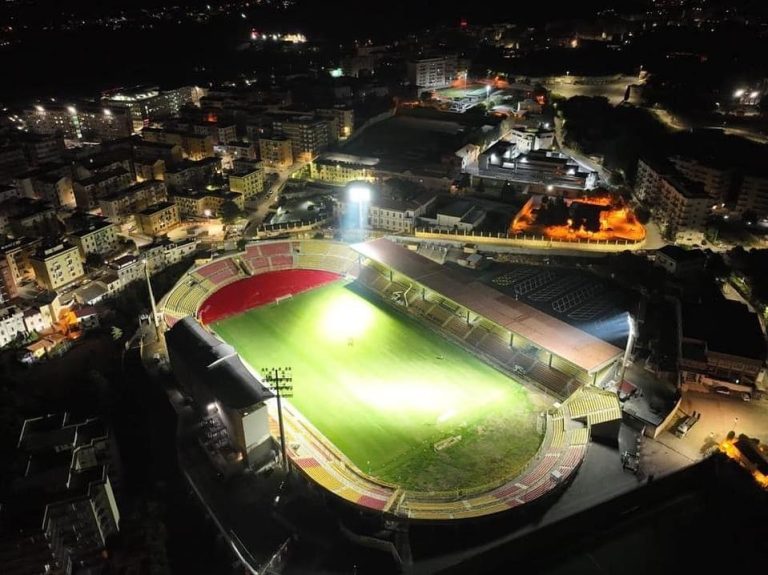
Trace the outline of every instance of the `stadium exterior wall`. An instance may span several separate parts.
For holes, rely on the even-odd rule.
[[[476,234],[447,232],[434,229],[417,229],[413,232],[417,238],[442,241],[466,242],[484,244],[492,244],[501,246],[546,249],[559,249],[598,252],[622,252],[628,250],[638,250],[644,248],[645,240],[636,241],[626,240],[580,240],[566,241],[549,239],[543,236],[522,236],[510,237],[506,234]]]

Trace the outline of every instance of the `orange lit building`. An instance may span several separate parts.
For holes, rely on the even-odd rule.
[[[554,240],[617,240],[640,241],[645,238],[645,227],[636,220],[633,212],[624,204],[607,195],[573,200],[562,199],[570,214],[565,224],[559,225],[545,225],[536,222],[544,202],[557,200],[544,200],[545,196],[534,196],[529,200],[512,220],[509,231],[510,235],[523,234],[542,235]],[[591,230],[588,221],[589,217],[583,215],[581,224],[574,222],[574,214],[586,214],[589,210],[579,209],[588,206],[596,208],[599,229]]]

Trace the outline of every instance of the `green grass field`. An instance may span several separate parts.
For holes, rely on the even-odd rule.
[[[364,472],[411,489],[436,490],[467,489],[495,481],[519,472],[536,452],[542,439],[537,430],[537,410],[526,388],[412,320],[365,298],[342,283],[330,284],[275,305],[258,308],[213,324],[216,334],[232,345],[256,371],[265,366],[293,366],[294,397],[289,401],[329,440]],[[442,440],[442,449],[434,448]]]

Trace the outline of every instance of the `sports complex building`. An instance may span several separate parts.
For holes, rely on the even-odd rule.
[[[617,428],[622,413],[616,395],[601,388],[601,384],[615,378],[623,350],[525,302],[475,275],[434,262],[398,243],[384,238],[353,245],[321,240],[281,240],[257,243],[190,269],[159,302],[171,364],[181,386],[205,414],[218,413],[229,439],[224,448],[232,465],[260,467],[280,438],[276,400],[262,377],[265,367],[291,365],[294,378],[293,397],[283,399],[284,435],[290,468],[318,493],[362,512],[412,522],[447,522],[493,515],[524,507],[544,505],[566,487],[578,471],[595,433]]]

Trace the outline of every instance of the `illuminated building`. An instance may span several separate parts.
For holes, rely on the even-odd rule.
[[[51,291],[69,284],[81,278],[84,274],[82,261],[77,247],[62,242],[49,247],[42,247],[28,259],[35,274],[37,284]]]
[[[102,99],[102,105],[110,107],[126,109],[129,114],[133,131],[139,131],[151,122],[178,115],[182,107],[187,104],[198,105],[201,97],[205,95],[205,89],[191,86],[186,86],[174,89],[162,91],[157,87],[138,87],[105,94]]]
[[[153,204],[166,200],[168,196],[166,186],[163,181],[149,180],[115,192],[99,199],[99,206],[103,216],[107,217],[114,221],[118,221]]]
[[[411,200],[399,200],[379,197],[372,200],[368,212],[368,223],[370,228],[398,232],[411,232],[415,225],[416,218],[426,213],[436,200],[436,195],[427,192]]]
[[[75,198],[78,209],[88,211],[97,207],[99,199],[109,194],[127,187],[131,185],[132,181],[130,173],[120,166],[109,171],[95,174],[80,180],[76,180],[73,184]]]
[[[354,129],[354,110],[349,107],[340,105],[332,108],[324,109],[319,109],[316,111],[318,116],[332,120],[333,124],[331,132],[332,140],[344,140],[350,137]]]
[[[444,56],[428,58],[415,59],[407,63],[407,74],[409,82],[420,90],[418,91],[444,88],[449,87],[457,76],[458,66],[457,56],[454,54]]]
[[[110,268],[117,274],[119,289],[123,289],[131,283],[141,280],[145,278],[144,266],[142,261],[134,255],[129,254],[120,257],[110,262]]]
[[[329,121],[311,116],[300,116],[284,114],[274,114],[272,118],[272,128],[275,133],[284,135],[290,140],[292,153],[294,161],[309,161],[327,147],[330,142],[329,134],[330,130]]]
[[[174,204],[169,202],[161,202],[152,205],[137,213],[136,219],[139,230],[144,234],[152,237],[161,235],[180,224],[179,208]]]
[[[193,187],[200,187],[204,186],[210,182],[214,175],[221,171],[221,163],[218,157],[202,159],[198,161],[186,160],[166,170],[164,180],[169,189],[178,190]]]
[[[146,141],[167,144],[172,144],[181,146],[187,159],[197,161],[214,156],[213,144],[213,140],[209,135],[203,134],[198,134],[188,131],[157,128],[144,128],[142,131],[142,136]]]
[[[211,191],[176,191],[171,193],[171,201],[178,205],[180,214],[184,216],[207,217],[218,217],[219,212],[223,204],[228,201],[234,202],[240,210],[244,210],[244,198],[243,194],[235,192],[227,192],[219,190]]]
[[[259,138],[259,149],[262,162],[267,166],[275,168],[283,168],[288,167],[293,164],[293,156],[291,142],[286,136],[275,135],[270,137],[263,137]]]
[[[531,128],[523,126],[516,126],[510,131],[510,140],[515,143],[517,150],[524,153],[541,149],[549,149],[553,147],[555,133],[553,129],[537,128]]]
[[[118,244],[117,229],[115,225],[105,220],[96,220],[91,222],[87,228],[76,232],[71,233],[67,236],[71,242],[78,247],[81,256],[84,260],[89,254],[106,254],[116,249]]]
[[[597,173],[586,170],[572,158],[563,153],[541,149],[531,151],[526,153],[521,151],[514,142],[499,141],[479,155],[478,162],[479,175],[512,181],[537,184],[575,190],[593,189],[597,182]],[[536,145],[536,135],[532,143],[525,139],[524,145]],[[540,144],[548,140],[539,140]]]
[[[233,164],[234,169],[229,175],[229,187],[231,191],[241,193],[246,201],[251,199],[264,191],[264,171],[260,162],[255,162],[244,160],[235,160]]]
[[[117,139],[129,136],[132,132],[131,118],[127,110],[118,108],[111,109],[85,102],[79,102],[75,104],[52,104],[36,105],[23,111],[23,115],[26,125],[33,133],[42,134],[62,134],[66,139],[92,141]]]
[[[17,338],[19,334],[26,334],[26,329],[24,321],[24,314],[17,306],[11,305],[11,306],[0,308],[0,347],[4,346]]]
[[[17,296],[22,282],[32,277],[33,271],[29,259],[43,241],[38,238],[28,238],[23,236],[0,245],[0,303]]]
[[[376,158],[372,158],[339,153],[325,153],[313,160],[310,164],[310,177],[314,180],[337,184],[346,184],[352,181],[371,181],[375,178],[374,171],[376,166],[380,161]]]

